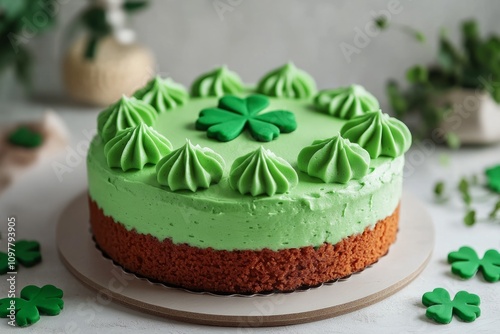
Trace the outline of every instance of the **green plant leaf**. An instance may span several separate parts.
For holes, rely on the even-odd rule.
[[[476,222],[476,211],[474,210],[469,210],[466,214],[464,218],[464,221],[465,225],[469,226],[473,226]]]
[[[144,0],[128,0],[124,2],[123,7],[124,10],[129,13],[144,9],[146,7],[149,5],[148,1]]]
[[[409,82],[412,83],[420,83],[422,84],[427,82],[428,78],[428,74],[427,69],[422,66],[418,65],[416,65],[408,70],[406,73],[406,77]]]
[[[452,132],[448,132],[447,134],[446,132],[446,144],[452,149],[456,150],[460,148],[461,144],[461,143],[460,139],[456,133]]]
[[[101,37],[105,36],[111,33],[112,28],[107,21],[106,16],[106,12],[103,8],[97,7],[91,7],[84,11],[81,16],[80,19],[86,28],[90,31],[91,35]]]
[[[479,30],[477,24],[474,20],[469,20],[462,23],[462,43],[469,62],[471,65],[476,66],[478,65],[479,61],[477,54],[480,50],[480,43],[481,43],[479,35]]]
[[[468,195],[469,191],[469,184],[468,180],[464,177],[460,180],[458,187],[459,191],[463,194],[467,193]]]
[[[455,76],[458,71],[459,72],[463,63],[462,57],[459,52],[447,37],[444,33],[442,35],[439,42],[438,63],[445,72],[454,74]]]
[[[489,92],[494,101],[498,104],[500,104],[500,87],[493,87]]]
[[[414,32],[414,37],[418,42],[423,43],[426,41],[425,35],[421,32],[417,31]]]
[[[445,187],[445,185],[443,181],[439,181],[435,184],[434,189],[434,194],[438,197],[442,197],[444,193]]]
[[[386,90],[392,110],[395,112],[396,116],[401,117],[407,113],[408,109],[408,103],[396,81],[391,81],[386,85]]]
[[[0,0],[0,11],[1,15],[0,26],[1,28],[5,26],[14,20],[20,18],[25,10],[27,4],[27,0],[18,0],[14,1],[10,0]],[[0,28],[0,32],[2,29]]]
[[[489,217],[491,219],[497,218],[496,217],[497,214],[500,210],[500,200],[498,201],[497,201],[492,211],[490,212]]]
[[[384,16],[380,16],[375,19],[375,23],[376,25],[379,29],[384,30],[388,27],[388,21],[386,17]]]

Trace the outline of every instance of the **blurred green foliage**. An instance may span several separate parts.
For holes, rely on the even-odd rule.
[[[53,26],[58,10],[59,4],[54,0],[0,0],[0,74],[10,67],[14,67],[17,79],[27,88],[30,89],[30,72],[32,59],[32,55],[26,47],[29,41]]]
[[[420,120],[420,126],[414,131],[417,137],[428,137],[442,122],[451,105],[444,103],[440,103],[442,95],[452,88],[476,89],[482,91],[487,91],[496,102],[500,104],[500,37],[494,34],[482,39],[476,20],[469,20],[462,23],[461,28],[461,45],[457,46],[452,43],[445,32],[441,31],[435,63],[429,66],[415,65],[408,69],[406,74],[407,88],[403,89],[397,81],[390,80],[385,88],[392,108],[398,117],[404,119],[411,114],[417,114]],[[404,26],[400,27],[404,32],[409,33],[419,42],[423,41],[423,34]],[[446,136],[449,146],[458,146],[456,135],[450,134]],[[382,30],[389,28],[389,24],[380,18],[375,20],[375,24]]]

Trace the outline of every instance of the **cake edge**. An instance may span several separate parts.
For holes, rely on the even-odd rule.
[[[326,243],[316,248],[312,246],[274,251],[269,249],[257,250],[238,250],[232,251],[193,247],[186,244],[175,244],[169,239],[159,241],[156,237],[127,230],[122,224],[107,216],[89,195],[90,223],[95,240],[99,248],[109,257],[126,270],[157,281],[192,290],[219,293],[246,293],[283,292],[320,284],[351,275],[378,261],[380,257],[384,256],[396,239],[399,222],[399,205],[392,214],[376,223],[374,227],[367,227],[363,233],[345,238],[334,245]]]

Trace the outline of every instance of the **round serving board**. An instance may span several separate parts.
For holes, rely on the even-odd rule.
[[[83,283],[103,294],[102,298],[110,297],[131,307],[146,312],[182,321],[211,325],[245,327],[291,325],[324,319],[356,310],[379,301],[393,294],[411,282],[425,267],[431,255],[434,243],[434,231],[431,219],[422,204],[414,197],[405,192],[402,201],[400,225],[396,243],[391,246],[389,253],[371,267],[344,280],[303,291],[250,296],[222,296],[210,294],[194,293],[158,284],[125,272],[104,256],[96,247],[90,232],[87,198],[87,194],[83,193],[67,206],[60,218],[57,230],[57,242],[60,256],[67,268]]]

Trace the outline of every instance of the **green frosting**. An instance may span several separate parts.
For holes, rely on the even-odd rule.
[[[172,191],[183,190],[189,190],[193,192],[200,188],[209,188],[210,184],[218,183],[222,178],[225,165],[223,158],[212,150],[205,147],[203,148],[198,145],[194,146],[188,139],[187,143],[182,147],[172,152],[163,158],[158,164],[156,168],[158,183],[169,187]]]
[[[400,121],[380,111],[369,112],[365,114],[354,118],[345,123],[340,132],[343,137],[353,142],[357,143],[367,151],[372,159],[376,158],[380,156],[385,156],[394,158],[402,155],[408,150],[411,145],[412,137],[410,132],[406,125]]]
[[[99,114],[98,119],[98,132],[104,142],[108,141],[115,136],[116,136],[119,131],[132,127],[134,127],[142,123],[152,126],[158,115],[153,107],[146,103],[135,98],[130,98],[123,96],[119,101],[109,107]]]
[[[209,96],[220,97],[229,94],[238,94],[243,92],[244,86],[240,78],[236,73],[229,70],[225,65],[210,72],[204,74],[197,78],[191,87],[191,95],[194,97],[211,97]]]
[[[363,233],[367,228],[372,229],[376,222],[392,214],[397,207],[401,198],[403,177],[404,155],[397,158],[380,157],[370,161],[370,173],[360,180],[352,180],[346,184],[334,183],[325,183],[302,172],[297,172],[300,180],[296,186],[283,194],[256,197],[241,194],[229,185],[229,176],[232,163],[244,153],[255,151],[262,145],[245,133],[229,142],[220,142],[207,137],[205,133],[193,130],[193,122],[201,110],[217,105],[218,97],[193,99],[173,112],[162,113],[154,123],[154,129],[167,136],[175,149],[185,145],[187,136],[192,142],[213,150],[224,158],[226,164],[221,181],[202,191],[171,191],[168,187],[160,185],[157,180],[156,165],[147,165],[141,170],[125,173],[119,168],[109,168],[104,153],[104,144],[98,136],[91,143],[87,159],[89,194],[107,216],[112,217],[129,231],[152,236],[160,241],[170,240],[175,244],[185,244],[203,249],[210,248],[218,250],[278,250],[322,245],[326,243],[335,244],[347,237]],[[267,148],[296,168],[299,151],[318,139],[329,138],[338,133],[345,121],[326,114],[311,110],[311,99],[289,99],[269,98],[269,110],[292,110],[299,125],[295,131],[263,145]]]
[[[134,97],[147,103],[153,107],[160,114],[185,104],[189,100],[189,95],[186,89],[182,85],[175,82],[170,78],[164,79],[158,76],[157,76],[147,83],[146,86],[134,93]]]
[[[318,110],[342,119],[348,119],[365,114],[366,112],[378,110],[380,108],[378,100],[362,86],[356,85],[351,85],[351,86],[334,89],[323,90],[318,93],[314,99],[314,103]]]
[[[253,196],[264,195],[271,196],[278,193],[279,194],[285,193],[298,183],[298,177],[296,172],[288,162],[261,146],[256,150],[236,159],[231,167],[229,179],[230,186],[242,194],[246,194],[250,193]]]
[[[298,166],[300,170],[313,177],[319,178],[326,183],[346,183],[352,179],[360,179],[368,173],[370,162],[370,158],[369,153],[357,144],[352,143],[348,140],[343,138],[339,135],[329,139],[314,141],[312,145],[302,149],[298,156]]]
[[[141,122],[138,126],[120,131],[117,135],[107,142],[104,148],[104,154],[106,155],[108,166],[120,168],[124,171],[132,169],[141,169],[147,164],[156,164],[163,157],[172,151],[172,145],[166,138],[157,132],[151,127]]]
[[[480,300],[479,296],[463,291],[459,291],[452,300],[448,291],[442,288],[436,288],[431,292],[425,293],[422,298],[422,303],[428,307],[426,311],[426,316],[431,319],[439,323],[446,324],[451,323],[454,313],[462,320],[466,322],[471,322],[481,315],[480,306]]]
[[[316,85],[314,79],[306,72],[297,68],[293,63],[289,62],[283,66],[272,71],[265,75],[259,82],[257,86],[257,92],[268,96],[301,99],[311,97],[316,93]]]
[[[288,111],[278,110],[269,112],[259,115],[260,112],[269,106],[269,101],[267,97],[260,95],[252,95],[244,99],[229,95],[220,99],[217,108],[210,108],[202,110],[196,123],[197,130],[207,130],[208,137],[217,139],[222,142],[231,141],[240,135],[246,127],[257,141],[269,142],[278,137],[281,132],[285,133],[289,133],[295,130],[297,126],[294,114]]]
[[[21,147],[28,148],[35,148],[40,146],[43,142],[43,136],[39,133],[32,130],[28,127],[24,126],[20,126],[9,135],[8,140],[10,144]]]

